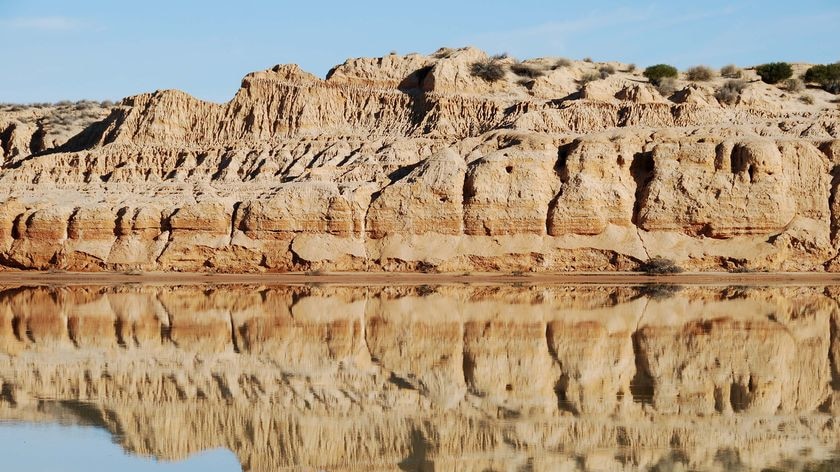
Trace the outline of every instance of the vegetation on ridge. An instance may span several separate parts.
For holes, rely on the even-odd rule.
[[[689,68],[686,73],[687,79],[690,81],[708,81],[714,78],[714,72],[709,66],[697,65]]]
[[[483,79],[489,82],[496,82],[503,79],[506,74],[505,66],[500,62],[498,58],[494,58],[489,60],[475,62],[471,65],[470,72],[472,75]]]
[[[764,83],[775,84],[792,77],[793,73],[792,67],[787,62],[776,62],[759,65],[755,68],[756,72]]]
[[[653,85],[659,85],[666,78],[678,78],[678,72],[675,67],[665,64],[657,64],[646,68],[643,74]]]
[[[805,82],[818,84],[823,89],[833,94],[840,94],[840,62],[824,65],[816,65],[809,68],[803,76]]]

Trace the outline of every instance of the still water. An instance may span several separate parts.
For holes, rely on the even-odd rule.
[[[136,284],[101,286],[0,286],[0,449],[4,470],[60,471],[391,471],[840,471],[840,426],[834,416],[840,414],[840,287],[809,286],[539,285],[417,285],[385,286],[153,285]]]

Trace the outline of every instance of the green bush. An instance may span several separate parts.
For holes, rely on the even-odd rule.
[[[807,70],[803,77],[804,80],[809,83],[815,83],[819,85],[825,90],[835,94],[840,94],[840,62],[832,64],[824,65],[817,65],[813,66]]]
[[[668,78],[678,78],[678,72],[675,67],[665,64],[657,64],[646,68],[643,74],[649,81],[655,85],[659,85],[662,80]]]
[[[770,84],[775,84],[792,77],[793,73],[791,66],[785,62],[777,62],[775,63],[770,63],[761,65],[756,67],[756,72],[760,77],[763,82]]]
[[[686,73],[687,75],[687,79],[691,81],[707,81],[711,80],[714,76],[714,72],[710,67],[700,65],[689,68]]]
[[[481,78],[489,82],[494,82],[504,79],[506,71],[504,65],[497,60],[486,60],[473,63],[470,70],[471,74]]]

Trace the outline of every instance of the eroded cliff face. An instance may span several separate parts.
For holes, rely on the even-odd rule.
[[[834,271],[838,245],[835,176],[840,155],[840,114],[828,93],[810,89],[813,105],[754,79],[733,103],[722,103],[714,96],[723,79],[707,83],[680,82],[682,89],[667,98],[619,63],[617,73],[579,88],[576,82],[600,66],[583,62],[561,65],[544,58],[524,63],[543,74],[530,80],[516,76],[513,58],[497,60],[507,71],[504,79],[490,83],[470,73],[471,64],[488,59],[484,52],[467,48],[434,53],[347,60],[322,80],[290,64],[247,75],[234,99],[224,104],[206,103],[179,91],[161,91],[129,97],[108,116],[61,145],[32,154],[22,150],[17,131],[2,133],[4,154],[0,174],[0,264],[6,268],[86,270],[165,270],[244,272],[326,270],[553,271],[584,270],[631,270],[648,257],[664,256],[694,270],[739,270]]]
[[[106,427],[128,452],[175,460],[209,448],[229,447],[249,472],[289,469],[362,470],[514,470],[527,464],[533,470],[643,470],[681,466],[688,470],[759,470],[826,458],[840,443],[837,424],[840,309],[835,288],[664,287],[460,286],[349,287],[333,286],[139,286],[6,287],[0,293],[0,418],[40,421],[78,421]]]

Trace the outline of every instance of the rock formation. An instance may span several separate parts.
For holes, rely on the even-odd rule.
[[[725,79],[701,83],[679,82],[681,89],[666,98],[623,64],[612,64],[617,73],[578,87],[578,81],[597,71],[601,64],[537,59],[520,63],[511,58],[494,60],[507,76],[493,83],[471,73],[473,63],[491,60],[482,51],[468,48],[433,53],[348,60],[320,79],[290,64],[247,75],[233,100],[223,104],[207,103],[178,91],[156,91],[127,98],[108,115],[65,142],[33,145],[33,127],[0,110],[0,265],[5,269],[148,270],[247,272],[330,270],[405,271],[519,271],[632,270],[649,257],[663,256],[693,270],[835,271],[839,243],[836,192],[840,147],[840,113],[827,91],[807,90],[812,103],[756,79],[748,69],[746,87],[737,99],[720,102],[714,95]]]
[[[111,432],[116,442],[132,453],[171,460],[220,446],[234,451],[246,471],[293,470],[515,470],[528,464],[529,470],[797,470],[794,464],[828,459],[840,443],[837,360],[840,356],[838,293],[835,287],[776,288],[639,286],[400,286],[378,287],[306,286],[7,286],[0,289],[0,419],[93,423]]]

